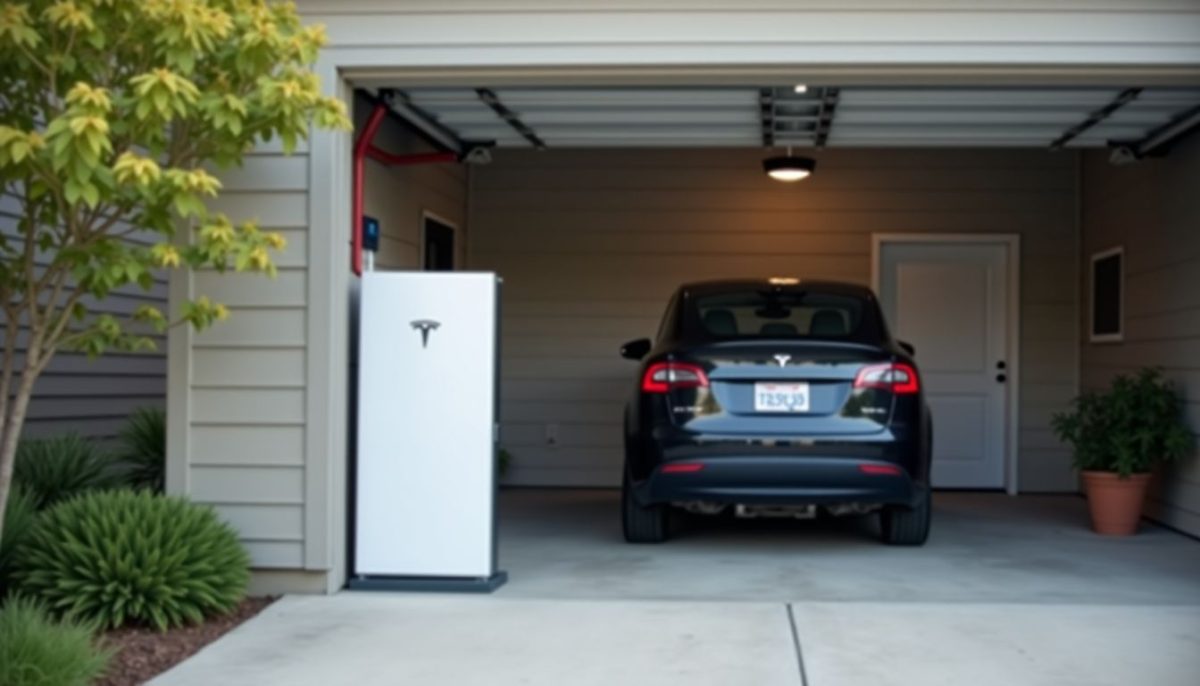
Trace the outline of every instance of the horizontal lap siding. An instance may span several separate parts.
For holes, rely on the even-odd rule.
[[[1200,434],[1200,197],[1196,194],[1200,168],[1200,141],[1194,137],[1162,159],[1149,159],[1134,165],[1115,167],[1109,164],[1105,153],[1089,153],[1085,158],[1083,181],[1083,258],[1085,265],[1093,252],[1123,244],[1125,251],[1125,297],[1124,342],[1107,344],[1094,344],[1082,343],[1082,385],[1086,388],[1105,388],[1115,374],[1130,373],[1144,366],[1161,366],[1185,395],[1185,418],[1196,433]],[[1157,475],[1146,513],[1192,534],[1200,535],[1200,452]]]
[[[287,157],[275,145],[252,153],[241,168],[218,172],[225,187],[209,209],[227,213],[233,221],[256,220],[264,230],[280,231],[288,241],[285,250],[276,256],[278,276],[201,271],[190,277],[190,296],[206,295],[230,308],[229,319],[191,337],[187,391],[188,425],[183,448],[187,457],[187,493],[193,500],[213,505],[221,516],[237,528],[256,568],[302,568],[304,564],[304,520],[308,211],[308,157],[304,149]]]
[[[1074,489],[1067,453],[1049,431],[1049,417],[1075,394],[1077,369],[1076,294],[1077,270],[1075,156],[1037,152],[981,151],[827,151],[821,154],[816,175],[800,185],[780,185],[762,175],[760,151],[550,151],[540,152],[499,151],[493,164],[478,168],[472,178],[470,268],[497,270],[504,279],[502,416],[504,445],[515,455],[510,481],[522,484],[613,486],[620,481],[622,407],[630,388],[633,364],[616,356],[622,341],[654,334],[669,294],[683,281],[724,277],[790,275],[870,283],[871,233],[1019,233],[1022,238],[1022,306],[1021,487],[1026,490]],[[558,445],[546,446],[546,424],[558,425]]]
[[[70,432],[106,441],[115,437],[132,411],[144,407],[161,407],[165,404],[166,380],[165,336],[153,336],[157,350],[133,354],[115,353],[91,359],[81,353],[63,352],[56,355],[36,383],[23,432],[26,437],[41,437]],[[149,304],[165,309],[167,304],[166,278],[159,275],[148,290],[135,286],[122,287],[100,302],[87,297],[83,302],[93,314],[111,314],[125,320],[138,306]],[[22,206],[17,196],[7,193],[0,193],[0,234],[15,236]],[[28,334],[23,325],[18,332],[18,351],[23,353]],[[136,243],[148,243],[152,237],[137,235],[129,239]],[[44,256],[37,259],[39,265],[47,265],[49,258]]]

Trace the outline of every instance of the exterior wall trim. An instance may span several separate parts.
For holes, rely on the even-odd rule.
[[[349,256],[350,132],[318,132],[311,140],[309,172],[309,240],[307,296],[308,300],[305,418],[306,423],[305,452],[304,569],[327,570],[329,592],[341,587],[345,578],[346,514],[347,423],[349,304],[349,268],[337,268]],[[326,93],[352,103],[352,88],[338,73],[335,63],[326,59],[317,63],[316,70]]]
[[[879,293],[881,273],[881,249],[886,244],[919,243],[988,243],[1006,245],[1008,252],[1008,346],[1010,363],[1007,372],[1010,390],[1007,402],[1006,451],[1006,493],[1016,496],[1019,492],[1018,480],[1019,450],[1021,369],[1020,350],[1020,321],[1021,317],[1020,290],[1020,236],[1016,234],[892,234],[876,233],[872,235],[871,260],[871,283],[873,292]]]

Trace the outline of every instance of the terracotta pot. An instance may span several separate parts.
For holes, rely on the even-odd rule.
[[[1102,535],[1125,536],[1134,534],[1137,530],[1141,515],[1150,474],[1135,474],[1122,478],[1113,472],[1091,471],[1082,471],[1093,531]]]

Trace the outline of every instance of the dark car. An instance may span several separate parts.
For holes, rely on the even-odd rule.
[[[835,515],[879,512],[882,536],[886,543],[916,545],[926,542],[930,523],[929,474],[933,428],[911,346],[891,338],[875,295],[862,286],[829,282],[772,279],[696,283],[681,287],[672,297],[656,339],[633,340],[621,348],[624,357],[641,361],[636,387],[625,416],[625,461],[622,504],[624,536],[629,542],[660,542],[666,539],[671,506],[706,515],[731,512],[742,517],[813,517],[821,510]]]

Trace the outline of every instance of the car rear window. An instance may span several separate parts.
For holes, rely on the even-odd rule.
[[[724,339],[755,338],[810,338],[878,342],[881,336],[874,309],[866,299],[854,295],[765,288],[761,290],[750,289],[698,295],[692,299],[691,311],[685,326],[692,337]]]

